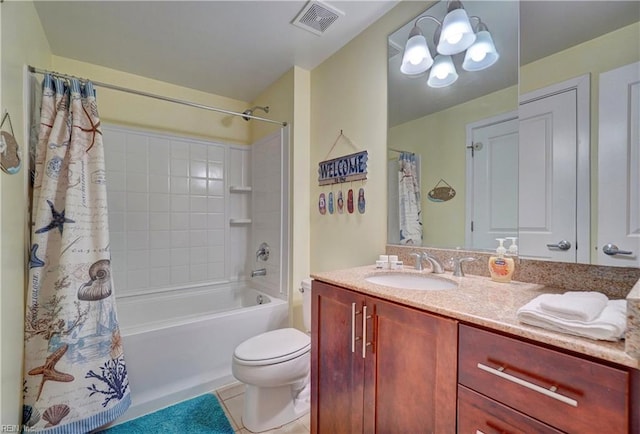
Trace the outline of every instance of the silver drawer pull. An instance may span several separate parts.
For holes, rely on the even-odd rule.
[[[372,318],[372,315],[367,315],[367,306],[364,306],[362,311],[363,317],[363,325],[362,348],[362,358],[366,358],[366,347],[372,345],[372,342],[367,342],[367,320]]]
[[[485,433],[479,430],[478,431],[477,429],[475,434],[485,434]]]
[[[477,367],[482,370],[517,384],[552,398],[565,403],[574,407],[578,407],[578,402],[575,400],[550,390],[508,374],[502,371],[505,368],[495,369],[481,363],[477,363]]]
[[[362,314],[361,313],[361,311],[356,311],[356,302],[352,303],[351,321],[352,325],[351,332],[352,353],[356,352],[355,351],[355,344],[357,340],[361,339],[360,337],[356,337],[356,315]]]

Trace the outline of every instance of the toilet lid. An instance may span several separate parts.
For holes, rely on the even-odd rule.
[[[285,328],[266,332],[251,338],[238,345],[234,353],[234,357],[241,363],[250,365],[269,364],[277,363],[289,360],[299,356],[309,351],[311,345],[309,336],[294,328]]]

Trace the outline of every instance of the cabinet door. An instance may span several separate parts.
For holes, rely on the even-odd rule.
[[[434,316],[414,309],[375,299],[367,298],[367,313],[373,316],[367,323],[367,341],[374,343],[367,347],[365,366],[364,433],[454,433],[456,428],[456,371],[457,349],[457,326],[455,321]]]
[[[314,280],[312,291],[312,319],[311,384],[312,397],[311,408],[311,433],[362,433],[363,384],[364,364],[361,349],[361,340],[355,341],[357,345],[353,349],[354,339],[362,336],[362,315],[354,312],[361,312],[364,304],[364,296]]]

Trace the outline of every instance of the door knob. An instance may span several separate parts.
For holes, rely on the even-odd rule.
[[[623,255],[631,255],[634,253],[631,251],[627,251],[619,250],[619,248],[615,245],[611,243],[608,244],[604,245],[602,249],[604,254],[611,255],[611,256],[620,254]]]
[[[571,248],[571,244],[570,242],[565,240],[561,240],[556,244],[547,244],[548,249],[549,248],[553,248],[565,251],[570,249]]]

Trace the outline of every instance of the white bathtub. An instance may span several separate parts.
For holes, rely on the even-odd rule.
[[[235,284],[231,285],[174,290],[151,295],[133,296],[118,299],[117,307],[131,391],[132,406],[118,423],[212,390],[233,380],[231,373],[232,354],[236,346],[246,339],[263,332],[288,326],[288,305],[286,301],[274,298],[256,290]]]

